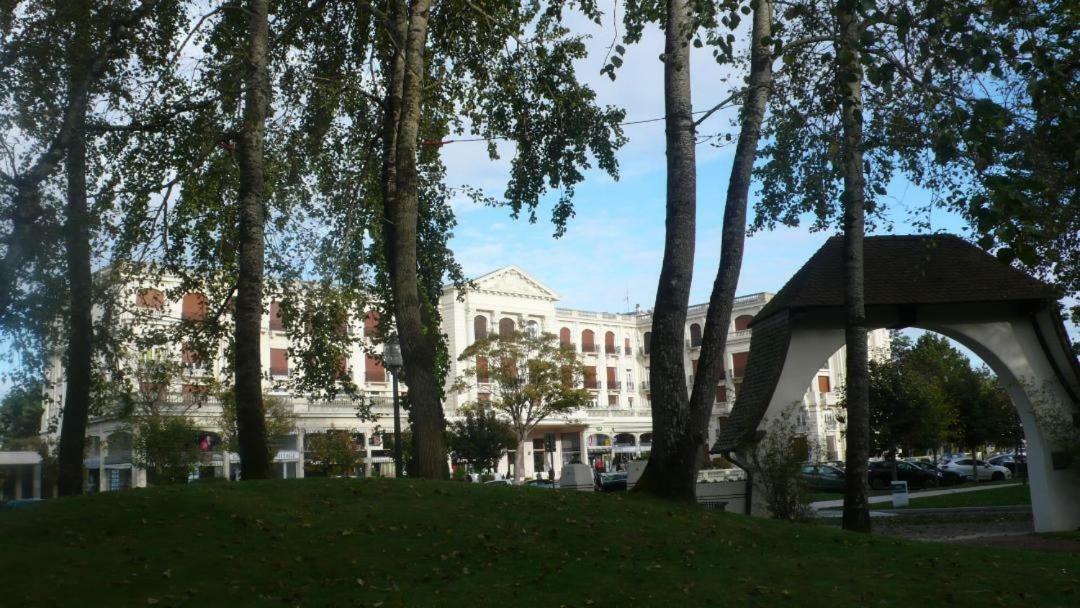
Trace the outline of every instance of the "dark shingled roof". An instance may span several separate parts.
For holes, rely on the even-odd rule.
[[[730,416],[720,427],[720,433],[712,451],[719,452],[736,449],[753,433],[767,410],[784,366],[791,337],[791,327],[788,314],[784,311],[756,325],[751,336],[751,343],[745,376],[735,405]]]
[[[866,305],[891,304],[934,304],[1056,299],[1061,296],[1054,288],[1000,261],[988,253],[956,236],[940,234],[935,235],[885,236],[866,237],[864,245]],[[844,300],[843,236],[829,239],[756,316],[752,326],[783,309],[843,306]]]
[[[1004,263],[970,243],[951,235],[926,235],[922,236],[867,236],[864,244],[866,305],[902,305],[1052,300],[1060,296],[1055,289]],[[737,449],[743,443],[750,440],[767,411],[785,362],[792,334],[791,313],[797,309],[841,307],[844,301],[843,237],[829,239],[754,318],[749,359],[743,384],[730,417],[722,424],[713,452]],[[1066,337],[1062,343],[1066,352],[1072,352]]]

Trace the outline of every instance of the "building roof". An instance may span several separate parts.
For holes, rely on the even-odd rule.
[[[954,235],[868,236],[864,244],[865,272],[864,294],[867,306],[980,303],[1055,300],[1060,296],[1056,289],[1002,262],[975,246]],[[825,243],[754,318],[750,352],[742,388],[731,414],[721,426],[713,450],[719,452],[736,449],[744,442],[750,441],[769,407],[791,343],[793,311],[811,308],[840,308],[844,303],[843,237],[832,237]],[[1071,357],[1072,350],[1060,319],[1054,316],[1063,358]],[[1078,378],[1070,376],[1055,366],[1055,371],[1068,391]],[[1077,369],[1074,357],[1070,367]]]
[[[864,247],[865,300],[867,306],[880,305],[971,303],[1056,299],[1061,296],[1056,289],[1006,264],[974,245],[954,235],[938,234],[934,235],[880,236],[866,237]],[[784,309],[843,306],[844,300],[843,236],[836,236],[829,239],[803,266],[756,316],[755,324]]]

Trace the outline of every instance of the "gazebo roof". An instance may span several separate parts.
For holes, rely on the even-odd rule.
[[[864,290],[866,307],[891,306],[1052,301],[1060,296],[1056,289],[1004,263],[975,246],[953,235],[940,234],[917,236],[875,236],[866,238],[864,244]],[[842,307],[844,303],[843,237],[832,237],[825,243],[754,318],[750,352],[741,392],[729,417],[720,427],[714,451],[732,450],[751,437],[766,413],[782,371],[793,330],[793,320],[799,311]],[[1053,316],[1063,354],[1071,357],[1072,350],[1060,318]],[[1073,356],[1067,364],[1075,378],[1061,378],[1070,387],[1080,376],[1080,368]]]
[[[1056,289],[1000,261],[992,255],[954,235],[882,236],[866,237],[864,244],[865,301],[867,306],[882,305],[976,303],[1028,300],[1053,300],[1061,296]],[[843,237],[837,236],[829,239],[755,317],[754,324],[758,323],[782,310],[821,307],[838,307],[844,304],[844,276]]]

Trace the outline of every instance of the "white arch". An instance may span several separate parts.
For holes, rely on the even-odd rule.
[[[913,325],[954,339],[973,351],[996,373],[1010,395],[1021,420],[1027,445],[1027,458],[1035,530],[1041,532],[1073,530],[1080,526],[1080,486],[1071,470],[1054,470],[1051,456],[1052,446],[1036,419],[1032,394],[1039,390],[1040,407],[1066,407],[1070,400],[1041,347],[1030,317],[1018,317],[1010,321],[962,322],[947,320],[936,322],[925,321]],[[794,404],[801,402],[808,379],[813,377],[825,359],[844,345],[844,328],[813,328],[795,326],[792,332],[783,367],[767,410],[758,428],[763,430],[772,419]],[[754,511],[760,510],[764,505],[755,499]],[[762,492],[755,492],[756,499]]]

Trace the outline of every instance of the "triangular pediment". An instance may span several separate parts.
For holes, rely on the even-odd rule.
[[[539,281],[524,271],[514,266],[508,266],[479,277],[474,282],[478,291],[555,301],[559,299],[558,294],[548,288]]]

